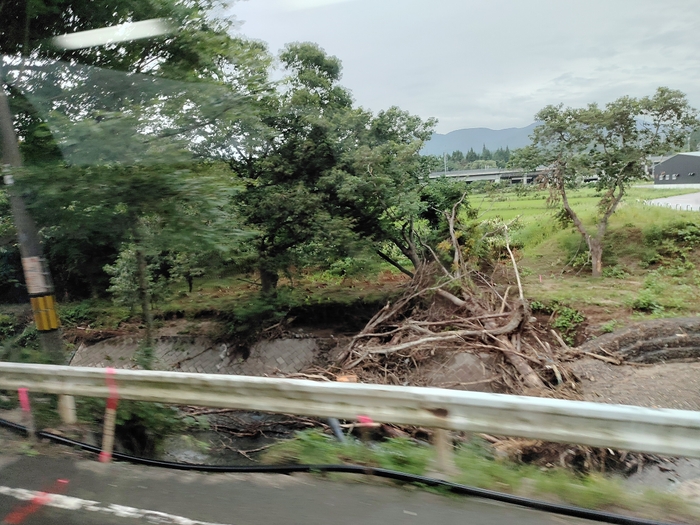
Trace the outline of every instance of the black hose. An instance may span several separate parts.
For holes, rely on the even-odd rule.
[[[452,493],[477,497],[493,500],[560,515],[619,525],[675,525],[671,523],[632,517],[611,513],[552,503],[464,485],[423,476],[404,473],[388,469],[353,465],[300,465],[234,466],[193,464],[179,463],[143,458],[115,452],[111,455],[115,459],[148,466],[181,470],[223,473],[266,473],[289,474],[303,472],[322,472],[349,473],[369,475],[428,486],[446,488]],[[101,448],[47,432],[37,431],[36,436],[61,444],[75,447],[97,454],[101,452]],[[0,425],[10,429],[27,435],[27,429],[23,426],[0,418]]]
[[[23,433],[23,434],[28,436],[28,432],[25,426],[6,420],[0,418],[0,426],[3,426],[19,433]]]

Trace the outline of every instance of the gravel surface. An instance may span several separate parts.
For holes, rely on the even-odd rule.
[[[688,410],[700,410],[700,358],[687,362],[662,363],[645,366],[622,365],[617,367],[592,358],[587,358],[574,362],[571,369],[583,380],[581,385],[585,400],[596,402],[644,406],[652,408],[670,408]]]

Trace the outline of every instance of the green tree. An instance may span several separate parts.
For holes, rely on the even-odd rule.
[[[109,242],[120,241],[129,245],[136,263],[137,288],[143,316],[147,329],[144,348],[152,349],[151,286],[149,282],[148,258],[164,252],[219,251],[230,249],[242,235],[236,219],[229,211],[235,188],[231,183],[229,174],[216,164],[191,162],[178,165],[119,166],[57,167],[49,173],[44,170],[35,170],[17,183],[26,188],[41,188],[29,202],[30,209],[42,224],[51,221],[56,225],[47,230],[55,236],[53,249],[73,254],[76,237],[85,235],[82,242],[98,242],[103,233],[94,228],[105,227]],[[78,263],[84,259],[84,254],[76,253]],[[90,219],[94,215],[95,225],[89,228]]]
[[[504,168],[510,160],[511,153],[508,147],[504,148],[498,148],[493,154],[493,159],[497,164],[498,168]]]
[[[364,115],[367,120],[366,130],[358,141],[359,147],[347,149],[342,164],[325,178],[323,187],[330,196],[332,205],[338,213],[352,221],[353,229],[360,237],[371,242],[378,255],[410,276],[414,272],[403,265],[393,253],[399,254],[407,259],[414,270],[431,258],[429,245],[436,242],[436,233],[444,222],[443,211],[445,206],[451,208],[464,190],[464,183],[455,184],[444,181],[431,181],[427,178],[432,168],[429,158],[419,156],[419,151],[431,135],[435,123],[433,119],[425,121],[395,107],[374,116]]]
[[[103,166],[107,175],[114,175],[107,164],[143,166],[190,162],[192,146],[213,133],[217,119],[231,112],[240,116],[246,105],[245,98],[265,89],[264,61],[269,59],[263,44],[229,36],[229,22],[212,19],[209,12],[214,3],[206,0],[192,2],[139,0],[80,2],[72,0],[11,0],[0,5],[2,17],[10,22],[0,37],[0,49],[3,53],[2,87],[9,93],[15,116],[15,125],[27,165],[53,170],[49,165],[89,166],[90,175],[98,182]],[[55,270],[59,286],[73,293],[89,289],[93,295],[105,290],[107,280],[101,268],[114,260],[121,244],[132,234],[123,213],[91,203],[89,192],[68,203],[40,189],[41,178],[25,177],[24,193],[33,201],[35,214],[39,217],[50,264]],[[50,46],[51,36],[155,17],[168,17],[178,28],[171,36],[120,43],[104,47],[67,51]],[[120,185],[117,179],[102,178],[101,183]],[[53,212],[65,221],[52,219]],[[47,200],[59,207],[52,209]]]
[[[345,143],[353,140],[354,126],[358,125],[357,111],[353,111],[351,95],[339,84],[341,65],[337,58],[326,54],[319,46],[309,43],[288,44],[280,55],[280,60],[287,74],[278,91],[264,94],[255,103],[257,114],[253,117],[232,122],[227,128],[229,135],[220,148],[214,145],[212,154],[221,154],[241,180],[242,190],[236,200],[236,210],[244,222],[258,233],[251,241],[248,262],[256,266],[260,276],[262,294],[274,295],[280,273],[317,251],[303,248],[324,246],[328,250],[341,249],[338,238],[345,237],[350,230],[346,220],[331,214],[326,205],[326,197],[319,187],[320,179],[338,164]]]
[[[203,276],[206,272],[207,258],[213,254],[202,251],[180,251],[169,254],[169,263],[171,267],[170,271],[173,279],[177,281],[182,280],[186,282],[188,288],[188,292],[192,294],[194,282],[194,278]]]
[[[607,230],[609,219],[616,210],[630,184],[644,177],[648,157],[680,150],[684,145],[690,130],[697,125],[696,111],[691,108],[682,92],[660,86],[653,96],[640,98],[622,97],[600,109],[595,103],[579,109],[565,108],[561,106],[547,106],[536,115],[536,120],[541,123],[533,132],[531,145],[520,150],[511,162],[520,167],[533,169],[542,165],[549,167],[546,176],[548,185],[556,196],[561,199],[564,212],[571,220],[589,247],[592,264],[592,275],[599,278],[602,274],[603,239]],[[594,226],[585,224],[573,208],[568,197],[568,190],[587,172],[598,176],[597,189],[602,193]]]

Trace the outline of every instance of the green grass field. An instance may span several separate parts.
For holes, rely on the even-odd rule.
[[[472,206],[480,208],[480,216],[485,219],[499,217],[505,220],[517,219],[518,226],[512,234],[514,244],[519,246],[520,266],[526,293],[531,299],[547,303],[554,301],[580,308],[599,321],[634,317],[694,315],[700,310],[700,271],[700,253],[698,249],[659,254],[660,246],[649,244],[649,234],[681,223],[700,224],[700,212],[679,211],[644,204],[644,200],[698,192],[690,189],[663,189],[632,187],[610,220],[605,242],[604,263],[605,278],[591,279],[589,269],[576,266],[585,260],[587,246],[573,226],[564,227],[554,218],[561,205],[547,206],[548,191],[538,191],[521,196],[515,192],[474,195],[471,200]],[[572,206],[588,227],[594,228],[598,198],[593,187],[570,192],[569,200]]]
[[[524,224],[539,221],[546,217],[550,218],[556,209],[548,208],[547,203],[548,191],[537,191],[521,197],[514,191],[509,193],[486,195],[488,194],[478,194],[471,197],[471,205],[477,208],[485,219],[499,217],[505,220],[509,220],[519,217]],[[630,188],[622,201],[626,204],[634,204],[646,200],[700,192],[700,184],[697,189],[660,189],[637,187]],[[576,211],[581,210],[581,216],[589,216],[594,212],[598,200],[595,189],[590,187],[569,191],[569,202]]]

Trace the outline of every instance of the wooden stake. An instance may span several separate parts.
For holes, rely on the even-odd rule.
[[[116,419],[116,403],[114,408],[108,406],[105,413],[103,432],[102,450],[99,456],[100,462],[107,463],[111,461],[114,442],[114,435]]]
[[[36,435],[34,421],[31,411],[27,388],[18,388],[18,394],[19,400],[23,415],[25,426],[27,430],[28,438],[32,441],[36,441]]]
[[[106,463],[111,461],[114,442],[114,435],[116,420],[116,414],[118,402],[118,388],[114,379],[115,369],[110,367],[105,370],[106,374],[106,382],[108,386],[110,394],[107,400],[103,431],[103,437],[102,450],[99,457],[100,462]]]
[[[77,423],[77,418],[76,414],[75,401],[74,397],[69,395],[59,395],[58,402],[58,408],[60,417],[63,424],[69,425],[73,425]]]

